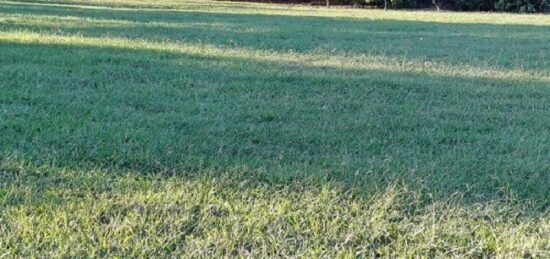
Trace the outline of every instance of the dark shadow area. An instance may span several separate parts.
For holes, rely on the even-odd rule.
[[[25,14],[58,16],[61,23],[64,17],[75,17],[88,19],[81,22],[73,21],[71,25],[50,23],[38,24],[29,19],[28,24],[0,22],[0,30],[21,29],[43,32],[51,32],[101,37],[114,35],[127,38],[160,41],[181,41],[200,44],[207,43],[216,45],[266,50],[307,52],[314,51],[328,51],[343,54],[375,54],[390,57],[418,59],[476,66],[488,66],[506,69],[520,68],[524,70],[548,71],[550,67],[549,57],[550,26],[506,24],[470,24],[385,20],[278,15],[266,15],[215,13],[171,10],[107,9],[83,9],[76,6],[21,5],[15,4],[3,4],[0,8],[0,12],[7,14],[25,13]],[[116,24],[117,20],[123,24]]]
[[[532,199],[539,208],[548,208],[550,191],[545,187],[550,180],[550,166],[545,155],[549,153],[547,107],[550,88],[542,82],[525,82],[520,85],[516,81],[440,76],[421,73],[299,66],[286,62],[265,61],[242,58],[216,57],[146,50],[50,44],[23,44],[0,41],[2,94],[0,104],[4,113],[0,130],[1,156],[21,154],[27,162],[37,165],[52,164],[59,167],[124,169],[143,173],[190,174],[206,171],[224,173],[239,170],[264,180],[282,183],[296,179],[309,179],[316,183],[331,182],[368,192],[394,182],[400,182],[441,199],[458,192],[464,192],[464,204],[495,199]]]

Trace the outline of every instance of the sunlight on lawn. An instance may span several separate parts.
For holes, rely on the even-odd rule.
[[[243,3],[219,1],[47,0],[41,1],[0,1],[0,257],[147,257],[151,256],[218,257],[376,257],[550,257],[550,139],[548,133],[550,122],[550,15],[531,15],[386,11]]]

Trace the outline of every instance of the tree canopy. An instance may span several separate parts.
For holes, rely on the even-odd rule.
[[[550,12],[550,0],[245,0],[243,1],[260,2],[298,3],[324,4],[330,3],[332,5],[350,5],[370,7],[381,8],[404,9],[427,8],[462,11],[499,11],[506,12],[533,13],[537,12],[542,13],[546,13]]]

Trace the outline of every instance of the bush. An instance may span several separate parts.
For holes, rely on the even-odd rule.
[[[387,0],[388,2],[388,8],[413,8],[417,7],[417,1],[415,0]],[[380,7],[384,7],[384,0],[363,0],[361,1],[364,5]]]
[[[456,10],[465,11],[490,11],[494,9],[495,7],[495,0],[455,0],[454,2],[454,6]]]
[[[454,9],[464,11],[493,11],[516,12],[523,13],[546,12],[550,12],[550,0],[452,0]]]
[[[550,12],[550,0],[498,0],[495,4],[495,9],[499,11],[516,12],[524,13],[545,12]]]
[[[546,13],[550,12],[550,0],[439,0],[436,2],[441,3],[442,8],[449,10],[470,11],[496,11],[513,12],[528,13],[541,12]],[[388,0],[388,8],[393,8],[397,9],[406,8],[425,8],[434,7],[433,0]],[[384,7],[384,0],[330,0],[331,5],[358,5],[382,8]],[[242,0],[240,1],[261,2],[297,3],[304,3],[317,4],[321,5],[325,3],[325,0]]]
[[[394,8],[413,8],[417,6],[417,4],[416,0],[392,0],[391,2],[391,6]]]

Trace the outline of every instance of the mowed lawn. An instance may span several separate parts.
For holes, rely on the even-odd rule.
[[[550,257],[550,15],[386,11],[206,1],[71,0],[63,1],[1,1],[0,6],[0,258],[25,257],[328,257],[448,257]]]

